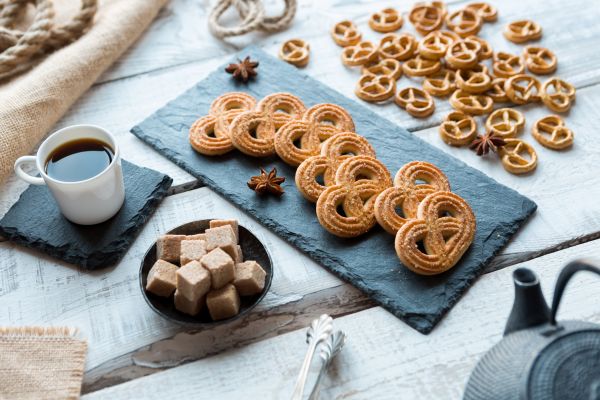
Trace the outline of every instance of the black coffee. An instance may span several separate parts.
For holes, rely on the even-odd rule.
[[[99,174],[109,166],[113,158],[114,153],[110,145],[100,140],[89,138],[84,138],[66,142],[52,151],[46,160],[45,169],[46,174],[54,179],[65,182],[75,182],[85,180],[93,177]]]

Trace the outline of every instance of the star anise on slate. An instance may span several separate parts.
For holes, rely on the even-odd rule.
[[[507,143],[500,137],[496,136],[493,132],[489,132],[482,136],[478,135],[476,139],[470,144],[470,148],[476,151],[477,156],[482,156],[489,153],[489,151],[497,152],[498,148],[503,146]]]
[[[253,189],[256,193],[260,194],[269,193],[274,194],[280,196],[284,193],[284,189],[280,185],[285,181],[285,177],[277,177],[277,171],[275,167],[268,173],[261,167],[261,175],[251,177],[247,184],[249,188]]]
[[[259,62],[251,60],[249,56],[242,60],[238,59],[238,63],[232,63],[228,65],[225,69],[225,71],[233,75],[236,80],[246,83],[249,79],[257,75],[256,68],[259,66]]]

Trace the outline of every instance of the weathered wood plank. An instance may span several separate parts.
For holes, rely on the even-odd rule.
[[[482,354],[500,340],[504,324],[511,308],[513,297],[511,274],[521,264],[495,272],[484,275],[433,333],[425,338],[379,307],[336,319],[334,325],[348,334],[347,344],[334,363],[329,378],[324,381],[322,398],[365,399],[460,399],[469,373]],[[279,399],[289,397],[306,348],[303,329],[146,377],[83,396],[85,400],[108,399],[114,400],[131,398],[162,399],[173,396],[230,399],[248,398]],[[592,301],[600,289],[600,280],[588,273],[583,273],[570,284],[558,318],[581,319],[600,323],[600,309],[597,302]],[[539,273],[545,295],[549,297],[558,272],[565,263],[577,257],[592,256],[600,253],[599,240],[533,260],[523,264]]]

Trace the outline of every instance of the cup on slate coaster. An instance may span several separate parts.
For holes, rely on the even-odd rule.
[[[59,130],[48,137],[40,146],[36,156],[23,156],[16,160],[14,168],[18,177],[34,185],[47,185],[56,201],[63,215],[72,222],[84,225],[91,225],[103,222],[114,216],[123,205],[125,194],[119,148],[113,135],[102,128],[92,125],[73,125]],[[23,164],[34,164],[41,177],[32,176],[22,169]]]

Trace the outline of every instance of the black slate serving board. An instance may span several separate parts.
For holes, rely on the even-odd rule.
[[[72,223],[62,215],[47,186],[31,186],[23,192],[19,199],[0,221],[0,234],[9,240],[24,246],[39,250],[54,257],[90,270],[113,265],[123,256],[147,220],[166,195],[172,181],[170,177],[156,171],[133,164],[124,160],[122,162],[125,190],[125,202],[117,214],[109,220],[97,225],[85,226]]]
[[[491,259],[535,210],[535,203],[397,126],[361,105],[256,48],[252,47],[241,52],[238,57],[249,55],[260,62],[258,77],[246,85],[238,83],[220,68],[133,128],[132,132],[185,170],[253,216],[263,224],[331,271],[360,289],[385,308],[422,333],[428,333],[473,282]],[[477,228],[474,242],[458,264],[449,272],[433,277],[418,276],[402,266],[395,253],[392,236],[378,228],[361,237],[353,239],[338,238],[325,231],[318,223],[313,205],[304,199],[294,187],[295,169],[274,157],[269,159],[254,159],[237,152],[218,157],[206,157],[194,152],[188,141],[188,129],[197,118],[206,114],[212,101],[218,96],[230,91],[245,91],[257,98],[276,92],[290,92],[300,97],[308,107],[318,103],[335,103],[347,109],[354,119],[357,132],[366,137],[375,148],[378,158],[386,164],[393,175],[403,164],[415,160],[423,160],[436,164],[447,174],[453,190],[468,201],[476,214]],[[280,198],[256,196],[245,184],[251,175],[257,175],[259,166],[274,167],[286,178],[284,197]]]

